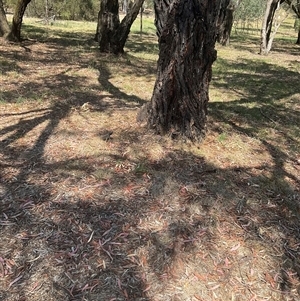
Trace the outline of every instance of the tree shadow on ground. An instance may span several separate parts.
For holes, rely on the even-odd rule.
[[[85,103],[88,111],[101,111],[109,110],[109,105],[114,109],[126,106],[128,101],[141,102],[140,98],[122,93],[109,82],[109,73],[103,66],[102,70],[103,78],[99,78],[100,83],[112,92],[100,94],[81,89],[85,80],[84,76],[69,74],[73,70],[71,66],[61,72],[57,71],[42,78],[42,84],[39,80],[30,82],[16,81],[14,89],[0,91],[2,100],[7,103],[15,103],[18,95],[22,95],[22,101],[29,110],[13,111],[1,114],[0,171],[0,215],[1,226],[0,270],[2,286],[0,293],[1,300],[9,300],[13,294],[20,300],[32,295],[24,286],[30,285],[32,291],[41,290],[52,293],[56,300],[75,300],[85,295],[92,299],[96,297],[105,300],[115,298],[122,299],[147,300],[143,278],[136,263],[122,251],[110,254],[112,246],[117,246],[125,241],[127,236],[126,227],[132,221],[121,217],[122,205],[118,199],[108,203],[100,198],[101,203],[93,205],[90,200],[70,197],[66,194],[53,196],[52,190],[71,170],[87,175],[91,172],[90,164],[80,164],[75,160],[64,163],[49,165],[45,156],[45,148],[50,138],[56,135],[60,123],[75,111],[85,111]],[[72,51],[62,50],[56,39],[52,41],[49,57],[30,57],[28,53],[20,52],[8,55],[9,60],[16,62],[28,60],[37,64],[54,64],[63,62],[67,58],[72,57]],[[36,208],[40,206],[47,211],[45,205],[54,206],[61,213],[42,217]],[[105,234],[115,235],[115,231],[108,231],[112,227],[118,227],[120,236],[108,244]],[[85,283],[70,278],[73,272],[88,275],[89,279],[83,276]],[[95,228],[90,241],[86,240],[82,248],[77,244],[82,244],[85,233],[91,234],[90,227]],[[39,100],[42,95],[51,95],[51,101],[44,104]],[[70,220],[75,211],[79,212],[83,208],[82,215]],[[84,62],[78,62],[77,70],[88,65]],[[35,99],[41,108],[36,109],[32,104]],[[50,281],[40,282],[38,280],[49,276]],[[108,105],[104,98],[108,97],[114,102]],[[105,258],[101,259],[96,255],[100,252],[105,254]],[[77,268],[79,261],[86,262],[83,267]],[[26,76],[26,70],[17,69],[19,73]],[[111,260],[114,255],[114,262],[110,265],[105,262]],[[52,262],[49,266],[45,263],[46,257]],[[127,267],[119,268],[120,262]],[[73,221],[79,228],[74,229]],[[31,104],[27,105],[26,100],[30,100]],[[117,97],[114,93],[118,94],[122,101]],[[83,261],[76,252],[81,254]],[[91,216],[91,211],[97,215]],[[15,68],[17,64],[9,66]],[[100,89],[96,85],[93,89]],[[74,285],[78,281],[82,284]],[[91,218],[95,219],[93,224]]]
[[[300,99],[299,78],[299,73],[261,61],[241,59],[239,63],[222,60],[218,69],[217,76],[212,84],[219,89],[228,88],[241,97],[233,101],[217,101],[210,103],[209,113],[212,118],[212,126],[221,133],[228,132],[256,138],[267,151],[272,159],[272,164],[267,166],[261,166],[260,175],[251,178],[251,183],[256,186],[262,199],[268,202],[274,202],[274,210],[268,212],[264,209],[256,215],[255,220],[259,220],[268,227],[272,224],[279,233],[287,232],[282,239],[282,261],[280,273],[282,281],[280,287],[284,291],[291,290],[291,280],[287,281],[287,275],[291,269],[300,278],[299,259],[299,230],[300,211],[299,150],[300,146],[298,125],[300,121],[300,113],[298,104]],[[253,216],[249,215],[244,221],[245,217],[242,213],[238,220],[242,227],[249,230],[248,226],[243,225],[250,221],[252,233],[259,229],[253,222]],[[241,180],[245,171],[239,169]]]
[[[180,276],[187,269],[182,262],[188,258],[190,265],[203,272],[208,281],[214,273],[208,268],[215,265],[217,275],[224,264],[220,258],[225,258],[229,262],[238,262],[231,269],[231,274],[221,274],[218,281],[229,289],[231,285],[226,278],[239,276],[246,278],[252,266],[266,262],[265,271],[283,273],[277,281],[284,292],[293,288],[291,270],[297,273],[299,236],[299,220],[288,204],[288,199],[292,194],[292,189],[288,192],[280,187],[275,192],[263,185],[268,181],[262,173],[269,171],[272,175],[271,182],[283,166],[270,166],[219,168],[205,162],[204,158],[188,152],[172,150],[159,160],[149,160],[146,151],[144,156],[134,160],[124,155],[114,156],[102,154],[97,157],[85,157],[51,163],[39,159],[39,154],[27,158],[27,165],[13,165],[20,170],[19,175],[9,182],[5,181],[6,175],[1,175],[1,206],[2,266],[8,280],[4,287],[8,287],[7,301],[12,296],[36,298],[40,293],[57,300],[106,299],[115,298],[119,300],[151,300],[148,294],[149,285],[156,285],[159,291],[172,279]],[[237,252],[236,246],[219,241],[218,232],[225,232],[230,220],[232,229],[227,230],[242,232],[243,239],[237,239],[243,246],[243,250]],[[255,258],[246,268],[240,263],[252,248],[252,244],[258,244],[265,250],[264,259]],[[130,146],[138,149],[144,138],[140,137]],[[98,169],[109,171],[95,179]],[[199,261],[199,257],[191,258],[194,253],[204,257],[206,261]],[[124,138],[122,132],[115,139],[122,142]],[[38,141],[40,145],[49,133]],[[268,262],[276,259],[274,266]],[[244,295],[250,297],[249,290]],[[283,251],[282,259],[278,256]],[[11,239],[12,232],[15,238]]]
[[[249,51],[254,54],[259,54],[260,50],[260,35],[255,33],[255,31],[250,31],[250,35],[248,31],[236,33],[231,35],[230,40],[230,47],[240,50]],[[293,36],[289,35],[288,37],[282,38],[276,36],[271,49],[269,56],[271,56],[275,53],[289,53],[289,55],[293,55],[298,56],[299,54],[299,46],[295,43],[297,39],[296,35]]]
[[[12,51],[8,53],[4,53],[3,70],[7,75],[11,72],[16,78],[13,85],[15,89],[5,89],[5,84],[1,92],[1,97],[3,102],[22,102],[28,100],[42,101],[50,98],[63,99],[74,101],[74,99],[78,99],[78,106],[82,105],[87,102],[97,107],[99,99],[110,95],[111,100],[115,98],[123,106],[125,102],[141,104],[145,101],[134,94],[130,95],[120,90],[120,88],[113,84],[110,79],[114,77],[127,76],[141,76],[149,78],[154,76],[155,70],[155,65],[152,60],[139,58],[126,54],[119,56],[100,54],[97,49],[91,48],[84,38],[83,34],[78,37],[77,33],[71,33],[59,31],[57,37],[43,39],[48,48],[46,52],[39,47],[39,43],[28,41],[24,41],[23,46],[31,51],[23,51],[21,47],[16,51]],[[33,81],[24,83],[18,80],[18,75],[31,76],[27,69],[22,67],[25,62],[32,66],[35,70],[36,77]],[[83,69],[90,71],[96,70],[100,73],[98,79],[100,86],[96,83],[91,84],[87,83],[88,77],[83,74]],[[98,96],[102,91],[108,92],[108,95]],[[59,69],[53,70],[52,66],[61,65]],[[47,76],[42,71],[48,67]],[[74,39],[76,38],[81,41],[79,44]],[[73,46],[80,46],[79,50]],[[118,105],[115,103],[114,108]],[[118,71],[114,71],[117,67]]]
[[[21,137],[18,133],[3,140],[1,147],[5,158],[1,176],[1,232],[3,240],[1,242],[1,271],[7,280],[4,285],[9,293],[1,292],[3,300],[15,295],[19,298],[28,298],[36,289],[58,300],[78,300],[83,297],[91,300],[116,298],[120,300],[149,300],[147,296],[147,288],[142,270],[143,264],[137,251],[151,242],[153,246],[149,252],[149,264],[158,276],[163,274],[171,263],[175,255],[175,244],[178,252],[181,247],[192,247],[193,242],[192,237],[205,226],[197,220],[193,221],[179,220],[176,214],[166,233],[139,228],[140,219],[150,212],[155,212],[156,207],[167,205],[147,193],[147,186],[156,193],[157,198],[164,193],[152,187],[158,184],[156,180],[152,183],[135,169],[129,176],[115,169],[116,159],[124,161],[124,157],[115,158],[108,165],[100,161],[97,166],[87,164],[93,158],[77,158],[73,160],[48,164],[43,156],[45,143],[56,127],[59,119],[55,111],[51,117],[57,117],[42,132],[31,149],[23,150],[14,146],[14,140]],[[90,196],[85,198],[69,190],[77,182],[97,171],[102,166],[111,170],[111,175],[99,181],[94,181],[92,186],[97,189]],[[140,185],[133,189],[140,189],[129,198],[125,189],[133,182]],[[59,192],[56,186],[64,178],[72,184]],[[76,169],[85,174],[79,178],[69,175]],[[11,168],[18,169],[17,174],[9,179],[7,175]],[[150,165],[146,168],[159,169],[166,164],[163,160],[159,165]],[[178,246],[178,238],[182,238],[182,246]],[[19,157],[25,154],[24,161],[20,162]],[[175,160],[171,165],[172,170],[176,164]],[[12,126],[7,132],[15,130]],[[59,117],[64,117],[62,110]],[[33,128],[34,122],[28,130]],[[53,195],[53,188],[57,191]],[[11,240],[12,233],[15,238]],[[15,251],[11,252],[11,246]],[[164,188],[168,185],[163,183]],[[18,258],[14,257],[17,252]],[[48,259],[51,264],[47,264]]]
[[[295,131],[294,127],[299,119],[299,113],[297,103],[300,91],[298,80],[299,73],[274,65],[261,61],[255,61],[241,58],[239,62],[228,61],[220,59],[219,64],[215,72],[217,75],[213,80],[212,85],[219,89],[229,88],[238,100],[232,101],[216,101],[211,103],[211,114],[216,118],[220,113],[223,121],[230,123],[233,120],[237,123],[241,122],[245,132],[254,136],[258,136],[260,130],[271,128],[286,130],[282,135],[288,136],[290,131]]]
[[[124,92],[119,88],[113,84],[111,83],[110,79],[112,76],[108,66],[102,63],[100,67],[99,68],[99,72],[100,74],[98,79],[101,86],[102,87],[107,91],[112,94],[113,99],[121,104],[125,102],[133,102],[137,105],[142,105],[146,101],[134,95],[129,95]]]
[[[88,91],[68,91],[61,95],[62,87],[82,84],[84,77],[73,77],[63,72],[48,78],[47,87],[61,100],[43,108],[30,107],[26,112],[14,111],[0,115],[2,123],[0,149],[0,276],[1,282],[0,297],[5,301],[14,299],[97,300],[152,300],[154,295],[159,300],[189,299],[180,292],[188,283],[185,278],[192,274],[192,286],[200,290],[191,293],[191,298],[200,291],[204,300],[210,300],[223,289],[223,300],[230,300],[235,287],[240,284],[238,297],[245,300],[253,298],[253,292],[270,299],[270,284],[278,298],[284,298],[280,291],[298,299],[299,255],[299,190],[298,165],[291,166],[298,151],[291,131],[299,122],[299,115],[294,108],[281,100],[292,96],[298,80],[297,74],[268,64],[244,60],[237,63],[222,61],[221,81],[212,83],[221,89],[232,85],[242,96],[240,100],[233,102],[217,102],[209,104],[212,121],[211,131],[222,134],[225,126],[230,133],[256,138],[272,158],[270,166],[263,163],[256,166],[232,166],[220,167],[193,152],[176,149],[166,145],[159,158],[151,157],[154,145],[164,142],[130,127],[116,133],[111,141],[96,141],[95,154],[82,156],[76,153],[64,160],[61,153],[66,152],[67,144],[52,144],[52,154],[46,155],[46,146],[50,139],[59,140],[58,124],[77,110],[89,101],[97,114],[108,108],[100,105],[104,97],[116,98],[116,108],[122,109],[131,101],[140,103],[140,99],[126,95],[110,82],[111,73],[107,65],[101,66],[99,82],[109,91],[100,98]],[[86,123],[82,134],[77,123],[77,132],[70,128],[67,134],[85,144],[81,136],[91,130]],[[261,133],[274,128],[280,141]],[[36,129],[36,135],[22,143],[15,143],[25,138]],[[262,73],[267,77],[257,90],[258,79]],[[29,83],[28,90],[40,89],[37,83]],[[254,278],[260,283],[264,279],[265,291],[255,284]],[[281,74],[280,88],[274,83]],[[256,276],[253,271],[257,266],[261,268]],[[8,117],[17,117],[12,121],[8,121]]]
[[[32,25],[24,24],[23,29],[24,35],[29,36],[30,39],[25,40],[22,42],[26,45],[30,45],[35,42],[48,43],[63,47],[73,47],[80,46],[84,47],[88,49],[92,46],[97,44],[93,39],[93,35],[90,33],[84,33],[81,31],[75,32],[71,31],[63,30],[54,26],[48,27],[50,28],[45,27],[41,27]],[[96,24],[95,26],[95,32],[96,30]]]
[[[0,62],[1,71],[1,75],[6,75],[7,73],[13,71],[22,73],[22,69],[16,62],[12,62],[6,59],[2,58]]]
[[[186,269],[183,263],[188,258],[190,264],[205,275],[207,282],[214,273],[208,269],[216,265],[216,274],[225,267],[222,258],[230,262],[236,262],[231,268],[233,277],[245,278],[260,258],[254,258],[246,267],[241,264],[244,257],[252,258],[249,252],[253,248],[252,244],[259,244],[266,251],[264,256],[277,262],[272,265],[266,259],[267,266],[262,270],[281,274],[277,281],[282,291],[291,294],[298,271],[299,223],[298,213],[299,193],[295,190],[300,181],[291,173],[286,170],[285,163],[292,158],[271,141],[259,138],[262,144],[273,158],[273,165],[267,166],[218,168],[201,157],[187,151],[169,150],[160,160],[151,160],[148,153],[151,149],[143,149],[143,155],[134,159],[126,155],[129,141],[133,153],[137,153],[148,138],[128,130],[113,137],[114,148],[122,150],[118,155],[102,153],[93,157],[89,156],[51,162],[44,154],[45,145],[58,126],[59,122],[70,113],[70,105],[60,106],[56,105],[51,108],[29,110],[21,114],[12,112],[1,117],[19,116],[24,118],[2,129],[1,154],[1,261],[4,291],[0,291],[3,300],[14,298],[30,298],[37,301],[41,295],[58,300],[105,299],[115,298],[119,300],[152,300],[149,296],[150,285],[156,285],[159,292]],[[257,137],[260,127],[268,127],[271,120],[253,120],[253,110],[243,106],[246,101],[241,101],[242,111],[235,112],[231,103],[211,103],[211,114],[215,124],[225,123],[243,135]],[[226,230],[230,223],[229,233],[241,232],[243,249],[237,253],[237,246],[230,244],[222,249],[218,233]],[[14,141],[25,136],[37,126],[47,121],[32,145],[17,146]],[[287,129],[298,119],[295,110],[285,108],[285,112],[292,120],[282,120]],[[218,279],[230,292],[231,284],[227,281],[228,274],[224,273]],[[236,124],[234,120],[242,115],[247,122]],[[282,108],[277,104],[274,114],[282,112]],[[246,287],[245,297],[251,297]],[[29,118],[38,112],[39,117]],[[235,119],[227,114],[236,114]],[[287,96],[285,92],[277,97]],[[195,254],[206,259],[201,260]],[[266,99],[264,105],[271,101]]]
[[[142,37],[138,35],[134,34],[136,35],[131,35],[131,39],[129,39],[126,45],[126,47],[130,52],[139,53],[144,52],[148,54],[157,54],[158,56],[158,46],[157,37],[152,35],[148,36],[149,35],[144,36],[144,34]]]

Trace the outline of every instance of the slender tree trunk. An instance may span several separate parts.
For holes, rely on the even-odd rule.
[[[48,1],[50,0],[45,0],[45,18],[46,24],[49,24],[49,2]]]
[[[128,2],[129,1],[125,0],[123,2],[123,13],[125,13],[126,15],[128,7]]]
[[[146,117],[149,127],[154,129],[156,133],[165,134],[169,132],[173,135],[181,135],[193,140],[199,140],[204,135],[207,115],[207,105],[209,98],[208,91],[212,73],[212,65],[217,56],[215,44],[218,28],[217,23],[220,15],[221,5],[228,6],[229,0],[210,1],[204,0],[154,0],[156,20],[155,20],[159,42],[159,55],[157,77],[151,102],[146,109]]]
[[[266,8],[262,24],[261,33],[261,41],[260,50],[260,54],[267,54],[267,43],[268,45],[267,35],[269,28],[271,25],[272,24],[268,24],[269,16],[271,13],[271,6],[273,2],[273,0],[268,0],[267,5],[266,3]]]
[[[280,6],[286,0],[268,0],[262,24],[261,35],[260,55],[261,54],[266,55],[270,52],[275,35],[280,25],[280,23],[276,24],[273,29],[274,18],[276,11],[279,10]]]
[[[100,52],[106,52],[118,54],[124,52],[124,47],[130,31],[131,26],[135,19],[136,19],[144,0],[135,0],[135,1],[121,22],[120,23],[119,16],[119,7],[118,0],[102,0],[100,6],[98,17],[98,21],[96,34],[95,39],[99,44]]]
[[[16,4],[15,10],[12,23],[12,27],[10,32],[7,38],[11,40],[20,41],[21,41],[21,29],[23,17],[27,6],[31,1],[32,0],[18,0],[18,1]]]
[[[292,8],[298,19],[296,25],[297,23],[298,29],[298,37],[296,43],[296,44],[300,45],[300,0],[297,0],[295,4],[292,4]]]
[[[140,9],[140,35],[142,35],[143,29],[143,15],[144,9],[143,4]]]
[[[0,37],[4,36],[9,34],[10,30],[10,29],[6,16],[3,5],[3,1],[1,0],[0,1]]]

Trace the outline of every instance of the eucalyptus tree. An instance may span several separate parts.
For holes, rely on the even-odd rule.
[[[219,19],[219,23],[218,25],[219,29],[217,37],[217,41],[222,45],[224,46],[228,45],[230,40],[230,36],[234,20],[234,13],[241,1],[242,0],[231,0],[229,4],[221,10],[221,14]],[[223,12],[225,9],[225,15]]]
[[[265,8],[266,0],[239,0],[241,1],[236,1],[237,4],[234,13],[234,22],[242,27],[242,29],[245,29],[245,26],[250,25],[251,27],[254,22],[258,22],[261,23],[262,18],[264,14]]]
[[[99,9],[99,0],[31,0],[30,6],[26,9],[26,15],[33,17],[43,18],[46,22],[54,17],[66,20],[79,20],[96,21],[97,13]],[[15,0],[5,0],[9,3]]]
[[[30,0],[17,0],[14,11],[11,27],[9,27],[3,7],[3,2],[4,1],[0,0],[0,35],[5,37],[6,39],[14,41],[21,41],[21,28],[24,14],[28,4],[32,1]]]
[[[130,5],[124,18],[120,23],[119,10],[119,0],[101,0],[100,5],[100,9],[98,15],[98,20],[96,32],[95,39],[99,44],[100,52],[107,52],[117,54],[123,53],[125,44],[129,34],[131,26],[137,17],[140,10],[143,4],[144,0],[136,0]]]
[[[279,28],[282,23],[288,16],[291,8],[297,13],[299,6],[295,5],[296,1],[299,5],[299,0],[267,0],[265,11],[262,24],[261,33],[261,37],[260,54],[266,55],[270,52],[274,38]]]
[[[260,54],[262,54],[267,55],[271,49],[274,37],[280,25],[280,23],[275,23],[274,25],[274,19],[276,12],[280,9],[280,5],[286,0],[267,0],[264,17],[263,18],[262,26],[261,31],[261,37]]]
[[[295,27],[296,30],[298,30],[298,37],[296,43],[296,44],[300,45],[300,0],[293,0],[295,1],[291,1],[291,5],[292,9],[294,12],[296,16]]]
[[[174,136],[182,136],[192,140],[199,140],[204,136],[207,117],[207,107],[209,99],[209,85],[212,75],[212,65],[218,56],[215,48],[215,44],[218,31],[218,20],[225,12],[230,0],[217,0],[213,1],[201,0],[154,0],[155,20],[159,45],[159,57],[157,65],[157,76],[151,102],[139,112],[138,121],[146,120],[149,127],[159,134],[165,134],[170,133]]]
[[[0,37],[8,35],[10,31],[9,23],[8,23],[5,12],[3,2],[4,1],[0,0]]]

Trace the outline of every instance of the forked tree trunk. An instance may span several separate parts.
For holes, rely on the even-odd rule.
[[[123,54],[126,41],[130,32],[130,29],[133,23],[136,19],[141,8],[143,4],[144,0],[135,0],[133,4],[127,12],[127,13],[121,22],[117,30],[113,36],[112,41],[114,46],[113,51],[113,52],[117,54],[122,52]]]
[[[212,74],[212,65],[217,56],[215,46],[218,18],[220,14],[221,4],[226,8],[230,0],[217,0],[213,1],[201,0],[154,0],[156,24],[159,41],[159,55],[157,77],[151,102],[147,108],[146,117],[149,127],[153,129],[159,134],[171,133],[175,135],[181,135],[193,140],[199,140],[204,135],[207,116],[207,106],[209,99],[209,85]]]
[[[12,26],[11,30],[8,36],[8,39],[17,41],[21,41],[21,29],[23,17],[27,6],[31,1],[32,0],[18,0],[16,4],[14,15],[13,14]]]
[[[274,17],[277,10],[279,10],[280,6],[286,0],[268,0],[266,7],[265,14],[263,19],[261,33],[261,37],[260,54],[265,55],[266,55],[270,52],[275,35],[280,25],[280,23],[279,23],[274,26]]]
[[[135,20],[144,1],[145,0],[136,0],[127,12],[127,13],[120,23],[119,16],[119,7],[118,0],[102,0],[100,6],[98,17],[98,21],[96,34],[95,39],[99,44],[100,52],[108,52],[118,54],[124,52],[124,47],[130,31],[131,26]]]
[[[6,16],[3,5],[3,1],[1,0],[0,1],[0,37],[4,36],[9,34],[10,30],[10,29]]]

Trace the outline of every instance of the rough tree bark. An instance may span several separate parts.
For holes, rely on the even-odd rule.
[[[229,4],[226,8],[226,10],[225,14],[221,13],[221,15],[219,19],[219,23],[218,25],[219,29],[217,37],[217,41],[222,45],[225,46],[229,45],[230,41],[230,36],[233,24],[234,18],[234,12],[236,8],[235,4],[231,0]]]
[[[212,65],[216,58],[215,42],[218,28],[217,24],[221,8],[227,6],[231,0],[217,0],[213,1],[201,0],[154,0],[157,32],[159,43],[159,55],[157,77],[151,101],[149,105],[141,110],[138,117],[139,122],[146,118],[149,128],[154,129],[156,133],[161,134],[169,133],[173,136],[184,136],[191,140],[199,140],[204,136],[207,116],[207,104],[209,100],[209,85],[212,74]]]
[[[131,26],[135,19],[136,19],[144,0],[135,0],[132,6],[128,9],[127,13],[120,23],[119,16],[119,5],[118,0],[102,0],[100,4],[100,9],[98,15],[98,21],[95,39],[99,44],[100,52],[107,52],[117,54],[123,53],[125,44],[129,34]]]
[[[120,23],[119,16],[119,4],[118,0],[100,0],[100,7],[98,15],[98,19],[97,28],[96,32],[95,39],[99,44],[100,52],[111,52],[111,38],[113,34],[117,29]]]
[[[0,1],[0,37],[5,36],[9,34],[10,30],[9,24],[7,20],[3,5],[3,1],[1,0]]]

